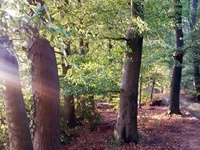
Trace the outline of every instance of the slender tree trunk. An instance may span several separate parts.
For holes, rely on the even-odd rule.
[[[153,94],[155,82],[155,78],[152,79],[151,94],[151,96],[150,97],[152,102],[153,98]]]
[[[194,82],[196,93],[196,99],[200,101],[200,71],[199,66],[200,68],[199,61],[200,60],[196,60],[200,58],[200,54],[199,54],[198,50],[194,50],[194,54],[192,54],[196,56],[194,57],[198,56],[198,58],[193,58],[195,59],[193,63],[195,64],[193,64],[194,66]]]
[[[54,50],[46,39],[36,37],[28,42],[30,46],[28,53],[30,58],[32,62],[32,80],[33,96],[33,100],[35,104],[34,121],[35,127],[33,144],[35,150],[60,150],[60,111],[59,90],[59,86],[58,73],[55,55]]]
[[[125,52],[125,59],[123,67],[123,71],[122,75],[120,91],[120,104],[119,113],[117,121],[116,128],[114,132],[114,135],[116,139],[127,143],[132,142],[136,143],[137,144],[139,139],[137,125],[137,110],[138,104],[137,106],[138,96],[138,86],[139,76],[141,61],[142,49],[143,37],[137,34],[133,34],[130,29],[128,35],[127,45],[131,50],[131,52]],[[142,14],[142,10],[141,3],[137,2],[137,3],[132,1],[132,15],[135,17],[139,16]]]
[[[83,39],[80,39],[79,44],[80,50],[80,54],[83,55],[85,54],[84,46],[84,42]]]
[[[6,88],[4,94],[4,101],[6,116],[6,118],[8,125],[9,134],[10,150],[32,150],[33,148],[31,140],[31,136],[29,128],[29,124],[26,112],[26,110],[21,89],[21,85],[19,75],[18,64],[16,58],[12,55],[6,50],[2,47],[0,49],[0,79],[5,81],[4,82],[5,88]]]
[[[174,59],[173,71],[172,76],[171,86],[170,93],[170,97],[169,114],[180,114],[179,102],[180,92],[180,87],[182,71],[183,52],[182,47],[183,49],[183,41],[182,22],[182,4],[180,0],[174,0],[174,12],[175,10],[174,17],[174,21],[175,27],[174,31],[175,43],[176,50],[173,55]]]
[[[192,0],[192,8],[191,21],[192,19],[191,26],[192,28],[196,25],[197,17],[198,1],[199,0]]]
[[[200,62],[199,64],[200,60],[199,59],[200,55],[200,51],[198,49],[194,48],[193,49],[193,59],[194,75],[194,84],[197,95],[196,96],[199,101],[200,99],[200,70],[199,66],[200,68]],[[198,0],[192,0],[192,7],[191,22],[191,29],[194,30],[195,25],[196,27],[197,16]],[[192,31],[192,41],[196,40],[194,38],[194,34]]]
[[[67,95],[69,96],[64,96],[64,105],[66,113],[65,114],[66,120],[69,127],[76,127],[78,125],[75,113],[74,97],[73,95]]]
[[[64,100],[65,116],[65,120],[66,120],[69,127],[76,127],[78,125],[75,113],[74,97],[73,95],[64,95]],[[64,60],[63,58],[62,69],[62,73],[64,76],[68,73],[67,72],[70,68],[70,66],[65,64]],[[70,56],[71,54],[70,43],[67,44],[66,52],[67,56]]]

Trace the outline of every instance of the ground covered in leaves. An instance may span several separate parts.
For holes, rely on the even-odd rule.
[[[139,109],[138,120],[138,128],[140,136],[140,141],[138,145],[130,144],[119,145],[115,141],[109,140],[110,136],[113,132],[116,123],[117,113],[114,109],[110,108],[105,108],[104,105],[99,109],[102,119],[101,123],[97,125],[93,130],[90,124],[86,123],[76,129],[71,131],[72,139],[71,143],[67,145],[63,145],[63,150],[125,150],[140,150],[173,150],[200,150],[200,118],[187,108],[189,108],[191,104],[195,106],[195,103],[187,102],[189,101],[182,100],[181,111],[182,115],[174,115],[170,116],[166,115],[167,110],[167,106],[143,106],[142,109]]]

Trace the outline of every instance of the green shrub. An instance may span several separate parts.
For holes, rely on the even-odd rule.
[[[71,140],[71,138],[69,134],[67,134],[67,128],[68,130],[67,125],[67,123],[66,122],[62,122],[61,120],[61,129],[60,138],[60,142],[65,145],[70,144]]]
[[[83,119],[93,124],[97,124],[101,121],[101,117],[99,113],[97,113],[95,106],[94,98],[93,94],[91,97],[91,95],[89,96],[77,96],[76,101],[75,99],[76,110],[76,114],[78,117]]]
[[[3,149],[1,150],[5,149],[9,149],[9,143],[8,132],[8,128],[7,123],[6,123],[4,118],[0,118],[1,119],[0,122],[1,120],[0,127],[0,149]]]
[[[146,104],[147,102],[150,98],[150,93],[146,92],[142,92],[141,104]]]

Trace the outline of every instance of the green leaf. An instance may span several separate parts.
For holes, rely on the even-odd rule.
[[[56,33],[56,29],[52,27],[49,27],[50,32],[55,33]]]
[[[58,31],[62,33],[63,31],[63,29],[61,25],[57,25],[57,27]]]
[[[69,38],[70,36],[69,32],[65,31],[64,34],[65,36]]]

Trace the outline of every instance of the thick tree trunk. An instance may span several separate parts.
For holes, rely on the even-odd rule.
[[[120,91],[120,105],[118,117],[115,132],[114,130],[114,135],[116,139],[127,143],[132,142],[136,143],[137,144],[139,139],[137,125],[137,110],[138,104],[137,106],[138,96],[138,86],[140,67],[141,63],[142,47],[143,40],[142,36],[136,35],[130,32],[129,30],[128,36],[127,45],[131,50],[131,52],[125,52],[125,59],[123,67],[123,71],[122,75]],[[133,16],[137,17],[142,11],[141,9],[141,5],[138,3],[132,2],[132,12]]]
[[[10,146],[10,150],[32,150],[33,148],[31,140],[31,136],[29,128],[29,124],[26,112],[25,104],[23,98],[19,76],[18,64],[16,58],[3,48],[1,46],[0,51],[0,79],[5,81],[4,82],[5,86],[4,101],[6,115],[6,119],[8,124],[9,136]]]
[[[180,114],[179,102],[180,92],[180,87],[182,71],[183,52],[182,48],[183,46],[183,40],[182,23],[182,5],[180,0],[174,0],[174,11],[175,9],[174,17],[175,21],[174,19],[175,28],[174,30],[175,42],[175,46],[177,50],[173,55],[174,59],[174,63],[172,77],[170,93],[170,97],[169,114]]]
[[[33,96],[33,100],[35,105],[34,120],[35,129],[34,134],[34,150],[60,150],[60,111],[59,90],[59,86],[58,73],[55,55],[54,50],[50,45],[48,40],[37,37],[29,42],[30,47],[28,53],[30,58],[32,62],[32,80]]]
[[[199,59],[200,55],[200,51],[197,49],[193,48],[193,59],[194,75],[194,84],[197,95],[196,96],[199,101],[200,99],[200,67],[199,69],[200,65],[200,61]],[[198,0],[192,0],[192,8],[191,21],[192,19],[191,26],[192,31],[196,25],[197,17],[197,16]],[[195,33],[192,33],[192,39],[194,42],[194,36],[193,34]]]

